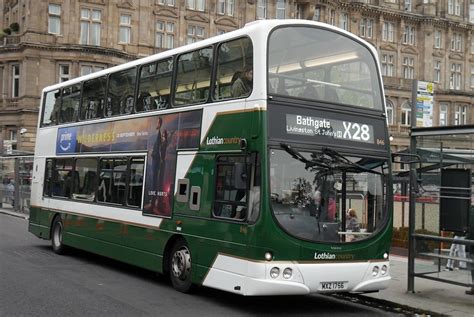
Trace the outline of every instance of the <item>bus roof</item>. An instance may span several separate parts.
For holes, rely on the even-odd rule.
[[[304,26],[316,26],[320,28],[329,30],[341,33],[362,44],[371,50],[373,55],[377,58],[377,53],[375,49],[371,44],[351,33],[335,26],[321,22],[296,19],[287,19],[283,20],[273,19],[271,20],[258,20],[247,23],[244,27],[224,34],[211,37],[198,42],[182,46],[135,60],[121,64],[96,72],[86,75],[74,78],[70,80],[45,87],[42,91],[42,95],[46,92],[68,86],[123,70],[160,60],[184,53],[192,51],[221,42],[244,36],[248,36],[252,39],[259,32],[263,32],[267,34],[276,27],[287,25]]]

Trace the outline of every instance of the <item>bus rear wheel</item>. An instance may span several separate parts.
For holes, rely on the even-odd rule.
[[[191,268],[192,264],[191,259],[191,253],[187,244],[185,241],[180,239],[181,240],[176,241],[172,249],[171,254],[171,258],[169,262],[169,272],[171,281],[174,288],[179,291],[186,293],[190,291],[192,287],[191,276]]]
[[[52,227],[52,231],[51,242],[53,251],[57,254],[63,254],[65,250],[65,247],[62,241],[63,239],[63,226],[62,221],[60,216],[56,216],[53,222]]]

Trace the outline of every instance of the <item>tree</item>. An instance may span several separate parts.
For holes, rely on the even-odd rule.
[[[310,194],[312,190],[312,187],[310,182],[304,178],[298,177],[300,178],[295,179],[293,183],[293,186],[292,191],[295,193],[294,200],[295,205],[302,206],[306,206],[309,202],[310,198]]]
[[[15,33],[19,31],[20,27],[18,23],[16,22],[14,22],[10,24],[10,27],[11,31],[15,32]]]

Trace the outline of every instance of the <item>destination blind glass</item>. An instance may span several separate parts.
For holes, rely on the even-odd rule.
[[[311,109],[285,106],[273,104],[269,108],[269,135],[270,139],[278,141],[312,144],[328,144],[333,145],[336,143],[344,146],[361,147],[382,151],[386,151],[388,142],[386,140],[386,136],[384,127],[385,123],[384,118],[377,119],[325,111],[317,109]]]

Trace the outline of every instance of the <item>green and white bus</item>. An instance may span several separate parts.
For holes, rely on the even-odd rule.
[[[241,29],[45,88],[42,97],[35,152],[29,231],[40,238],[51,239],[53,251],[61,254],[66,247],[78,248],[168,275],[177,291],[187,292],[195,284],[243,295],[272,295],[329,292],[371,292],[387,287],[390,279],[388,252],[390,247],[392,227],[391,157],[384,102],[384,94],[376,50],[366,42],[343,30],[317,22],[297,20],[269,20],[250,23]]]

